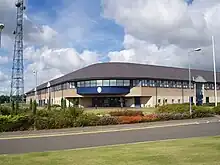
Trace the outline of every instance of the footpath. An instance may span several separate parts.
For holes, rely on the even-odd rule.
[[[182,126],[187,125],[191,125],[209,123],[213,123],[220,122],[220,116],[216,116],[214,117],[195,119],[180,120],[164,121],[154,122],[142,123],[134,124],[114,125],[100,126],[84,127],[80,127],[63,129],[43,130],[36,130],[24,131],[8,132],[4,132],[0,133],[0,140],[3,139],[9,139],[20,138],[39,137],[58,136],[63,134],[66,135],[82,134],[110,132],[125,131],[131,130],[146,129],[158,128],[169,127]]]

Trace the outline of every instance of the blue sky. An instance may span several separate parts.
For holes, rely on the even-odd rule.
[[[188,67],[187,51],[197,47],[202,47],[204,58],[199,58],[195,55],[189,60],[194,61],[192,67],[212,70],[212,59],[211,61],[212,50],[210,36],[211,34],[215,35],[216,43],[216,53],[220,52],[220,33],[219,35],[220,21],[219,17],[220,11],[220,0],[171,0],[167,1],[161,0],[65,0],[28,0],[28,4],[24,20],[24,31],[25,47],[24,51],[25,67],[25,89],[28,90],[34,87],[35,84],[33,74],[33,70],[38,70],[39,74],[39,83],[46,82],[52,79],[94,63],[107,61],[116,62],[130,62],[181,67]],[[7,27],[3,32],[3,47],[0,51],[0,94],[3,87],[9,91],[14,40],[12,33],[15,27],[15,20],[16,10],[12,2],[17,0],[0,0],[0,22],[3,21]],[[220,65],[220,57],[216,56],[217,60]]]
[[[82,25],[84,18],[82,18],[82,22],[80,22],[80,17],[88,16],[90,20],[92,25],[91,31],[90,29],[88,36],[83,40],[88,40],[93,42],[86,42],[86,45],[81,43],[75,42],[74,39],[66,46],[73,46],[77,51],[81,52],[85,49],[92,51],[96,51],[100,53],[106,53],[113,50],[117,51],[118,50],[122,49],[122,45],[124,34],[124,29],[120,26],[116,24],[113,20],[106,19],[101,16],[102,11],[101,2],[100,0],[94,0],[90,1],[86,0],[68,0],[64,2],[59,0],[53,0],[53,2],[51,5],[51,0],[42,0],[38,1],[34,0],[29,0],[28,3],[29,7],[28,12],[35,23],[40,24],[47,24],[53,28],[61,33],[65,28],[60,28],[56,26],[56,22],[59,16],[59,11],[63,10],[71,4],[71,10],[75,10],[76,14],[79,20],[75,26],[74,24],[74,20],[72,20],[73,25],[71,26],[77,27],[77,24]]]

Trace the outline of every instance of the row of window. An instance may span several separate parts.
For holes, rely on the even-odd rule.
[[[77,87],[89,87],[104,86],[131,86],[130,81],[131,80],[93,80],[91,81],[85,81],[77,82]]]
[[[158,86],[156,87],[169,88],[182,88],[182,87],[186,89],[189,88],[189,82],[174,81],[170,81],[154,80],[133,80],[133,86],[143,86],[150,87],[154,87]],[[194,87],[192,83],[191,88],[192,90]]]
[[[73,89],[77,87],[88,87],[107,86],[134,86],[153,87],[170,88],[181,88],[188,89],[189,87],[189,82],[185,81],[184,82],[178,81],[172,81],[154,80],[111,80],[92,80],[90,81],[82,81],[75,83],[77,82],[70,82],[54,86],[51,87],[50,90],[52,92],[69,89]],[[214,90],[214,83],[207,83],[203,85],[206,90]],[[48,93],[48,89],[43,89],[39,91],[38,90],[37,94],[43,94]],[[220,90],[220,84],[217,84],[217,89]],[[191,89],[195,88],[192,82]],[[30,94],[31,95],[35,94],[34,93]]]

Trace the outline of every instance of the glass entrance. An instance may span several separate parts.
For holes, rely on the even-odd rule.
[[[98,106],[96,107],[121,107],[121,104],[120,97],[95,97],[97,98],[92,98],[92,106],[94,107]],[[123,104],[124,106],[124,99],[122,99]]]

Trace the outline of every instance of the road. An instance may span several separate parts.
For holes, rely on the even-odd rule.
[[[38,152],[59,150],[72,149],[93,147],[110,145],[121,144],[150,141],[185,138],[194,137],[213,136],[220,135],[220,122],[214,122],[212,123],[207,123],[193,124],[178,126],[174,126],[154,128],[138,129],[121,131],[107,132],[86,133],[82,134],[70,134],[59,136],[23,138],[16,138],[0,139],[0,154],[16,154],[32,152]]]

